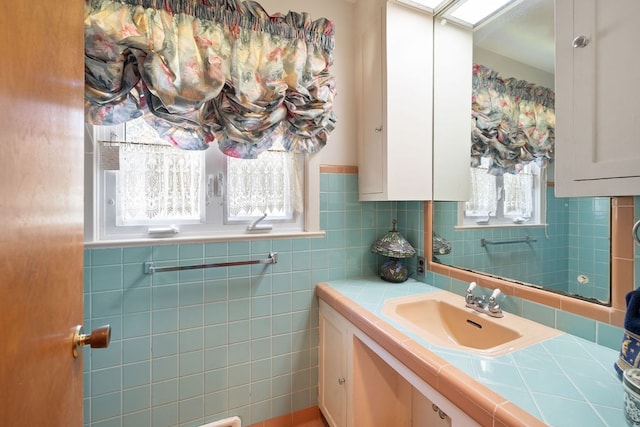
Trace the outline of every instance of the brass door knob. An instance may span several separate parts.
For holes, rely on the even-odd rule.
[[[80,325],[75,328],[72,345],[73,346],[72,351],[74,358],[77,358],[83,346],[88,345],[92,348],[105,348],[109,346],[111,335],[111,329],[110,325],[104,325],[95,329],[89,334],[83,334],[83,326]]]

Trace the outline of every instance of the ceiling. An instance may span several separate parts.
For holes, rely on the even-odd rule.
[[[550,73],[554,74],[554,0],[518,0],[515,5],[475,30],[474,35],[474,45]]]

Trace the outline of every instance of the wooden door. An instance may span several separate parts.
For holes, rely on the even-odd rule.
[[[80,426],[82,422],[82,358],[74,359],[72,355],[72,335],[74,326],[82,323],[83,273],[83,3],[75,0],[8,2],[3,6],[0,18],[0,332],[0,426]]]

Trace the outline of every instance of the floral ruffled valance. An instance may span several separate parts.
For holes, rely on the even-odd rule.
[[[534,161],[540,166],[544,166],[553,159],[555,139],[555,95],[553,90],[524,81],[511,78],[503,78],[496,72],[486,66],[473,64],[472,124],[471,141],[471,166],[477,167],[484,156],[490,158],[489,173],[496,175],[507,173],[516,173],[521,165]]]
[[[333,60],[334,30],[332,22],[324,18],[312,21],[306,12],[269,16],[257,2],[232,0],[86,0],[85,5],[85,110],[87,122],[98,125],[111,125],[142,117],[155,127],[162,138],[183,149],[205,149],[215,140],[226,155],[242,158],[255,158],[279,139],[288,151],[310,153],[318,152],[326,143],[328,135],[334,128],[333,99],[336,93],[334,77],[328,72]]]

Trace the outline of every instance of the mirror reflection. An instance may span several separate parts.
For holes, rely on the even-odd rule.
[[[519,166],[498,172],[488,150],[480,156],[470,151],[472,193],[468,202],[435,202],[433,207],[434,261],[451,266],[485,274],[604,304],[610,302],[610,199],[606,197],[590,198],[555,198],[553,184],[553,163],[548,163],[545,158],[537,158],[525,167]],[[491,71],[503,78],[533,85],[540,89],[554,90],[554,75],[553,0],[522,0],[513,7],[474,31],[474,73],[480,68]],[[550,122],[549,126],[551,137],[554,123]]]

